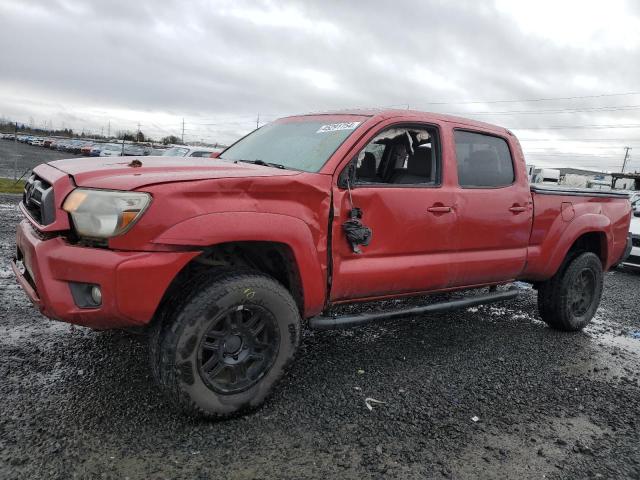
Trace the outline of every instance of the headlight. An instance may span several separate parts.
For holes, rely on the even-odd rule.
[[[124,233],[135,224],[151,201],[150,194],[138,192],[114,191],[86,189],[76,189],[67,196],[62,208],[70,214],[77,233],[81,236],[100,238],[110,238]]]

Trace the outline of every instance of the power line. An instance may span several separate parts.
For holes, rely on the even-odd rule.
[[[575,108],[576,109],[558,109],[536,110],[515,110],[487,112],[475,112],[471,111],[457,112],[447,112],[447,114],[458,115],[488,115],[529,114],[561,114],[559,113],[567,114],[587,112],[625,111],[640,110],[640,105],[627,105],[629,106],[607,107]]]
[[[535,156],[558,157],[566,156],[575,157],[587,157],[608,158],[619,158],[619,155],[607,155],[589,154],[567,153],[547,153],[527,152],[525,149],[525,153],[529,156]]]
[[[567,137],[555,139],[545,138],[532,139],[528,138],[518,138],[522,142],[542,141],[547,142],[568,141],[577,142],[605,142],[609,141],[620,142],[640,142],[640,139],[618,138],[599,139],[597,138],[565,138]]]
[[[620,147],[616,146],[618,145],[601,146],[597,146],[589,145],[582,148],[588,148],[589,150],[596,149],[619,150]],[[533,150],[539,149],[542,151],[548,151],[552,148],[550,147],[535,146],[535,147],[526,148],[526,150],[531,151],[535,151]]]
[[[640,128],[640,124],[626,124],[622,125],[584,125],[562,126],[535,127],[512,127],[513,130],[539,130],[562,129],[608,129],[631,128]]]
[[[640,92],[626,92],[624,93],[616,93],[578,96],[556,97],[522,99],[516,100],[517,99],[504,100],[475,100],[471,101],[467,100],[463,101],[453,102],[438,101],[434,102],[423,102],[422,105],[454,105],[477,104],[517,103],[562,100],[584,99],[593,98],[612,97],[621,96],[640,95]]]

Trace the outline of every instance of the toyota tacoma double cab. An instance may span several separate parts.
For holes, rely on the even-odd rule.
[[[530,185],[520,143],[509,130],[488,124],[440,114],[392,110],[339,112],[285,117],[256,130],[212,158],[139,157],[59,160],[37,166],[25,186],[13,270],[31,301],[49,318],[98,329],[148,327],[151,369],[159,386],[175,406],[194,415],[222,417],[259,405],[279,380],[299,347],[303,324],[312,329],[343,328],[391,318],[413,316],[513,298],[520,290],[507,287],[512,281],[530,282],[537,291],[540,317],[552,328],[564,331],[580,331],[598,309],[603,287],[603,272],[623,261],[631,248],[629,233],[631,210],[627,194]],[[476,291],[416,307],[372,313],[335,315],[335,305],[467,289]]]

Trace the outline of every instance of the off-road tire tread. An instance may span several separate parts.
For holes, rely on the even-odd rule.
[[[572,332],[580,330],[585,326],[575,328],[566,315],[566,311],[563,307],[566,301],[567,292],[564,283],[568,277],[572,276],[573,272],[581,269],[591,263],[596,264],[600,266],[600,273],[597,277],[596,294],[598,297],[595,305],[599,304],[603,288],[603,277],[601,262],[598,256],[591,252],[579,252],[569,256],[565,260],[559,270],[553,277],[546,281],[541,283],[538,289],[538,307],[539,313],[543,321],[550,327],[559,331]]]
[[[233,412],[224,414],[205,411],[180,390],[175,362],[177,345],[183,323],[188,320],[180,314],[187,304],[194,302],[203,306],[210,304],[227,293],[226,286],[236,282],[242,282],[243,287],[258,287],[269,291],[288,304],[298,317],[299,310],[293,298],[284,286],[271,277],[258,272],[246,271],[236,271],[225,270],[204,276],[200,275],[194,282],[189,282],[182,291],[175,294],[176,303],[168,303],[161,320],[155,328],[155,340],[150,341],[153,346],[150,354],[153,372],[156,381],[171,404],[188,416],[214,419],[231,418],[259,406],[246,405]],[[272,386],[278,383],[295,357],[295,351],[283,367],[279,376],[274,379]],[[301,336],[301,323],[299,319],[296,331],[295,350],[299,347]],[[190,294],[184,295],[194,283],[202,285],[197,289],[193,289]],[[206,290],[209,295],[203,295]]]

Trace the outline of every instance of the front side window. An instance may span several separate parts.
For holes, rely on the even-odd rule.
[[[438,183],[440,163],[436,143],[437,136],[435,130],[427,127],[393,127],[383,131],[374,137],[358,155],[355,161],[355,176],[354,183],[362,185],[373,184],[423,185],[434,185]]]
[[[316,116],[287,118],[263,126],[224,151],[219,158],[226,160],[239,161],[261,162],[278,165],[282,167],[310,172],[318,172],[332,155],[367,117],[361,117],[332,115],[327,117]]]
[[[466,131],[456,130],[454,134],[456,150],[459,185],[463,187],[491,188],[511,185],[515,180],[512,158],[506,141],[499,137]]]

